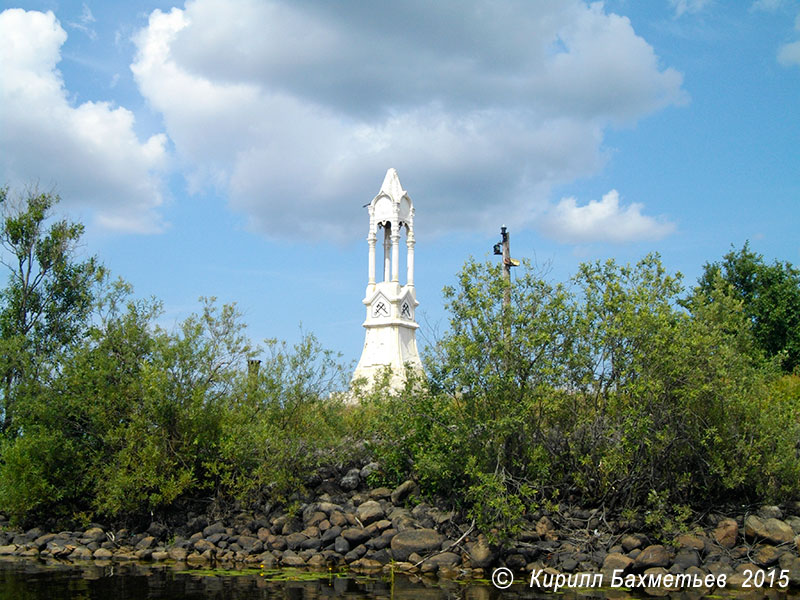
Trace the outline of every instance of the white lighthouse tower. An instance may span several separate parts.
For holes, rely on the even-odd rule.
[[[417,303],[414,282],[414,210],[412,202],[406,191],[402,189],[396,170],[391,167],[387,172],[380,191],[368,206],[369,218],[369,232],[367,238],[369,250],[368,284],[363,302],[366,307],[366,319],[363,324],[366,329],[365,342],[361,357],[353,376],[353,380],[366,379],[368,385],[372,385],[382,374],[387,366],[392,372],[390,384],[393,389],[401,389],[406,379],[407,369],[423,374],[422,364],[418,353],[415,334],[419,326],[415,320]],[[406,262],[406,280],[403,286],[400,282],[400,250],[401,230],[405,230]],[[380,236],[383,248],[382,281],[376,281],[376,245]]]

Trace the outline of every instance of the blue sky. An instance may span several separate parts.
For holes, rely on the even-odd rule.
[[[201,0],[185,2],[72,2],[51,0],[0,4],[0,181],[16,190],[32,183],[61,193],[61,211],[88,225],[83,252],[97,255],[114,273],[133,283],[137,296],[155,296],[165,303],[164,325],[170,327],[198,308],[199,295],[237,303],[255,341],[268,337],[297,340],[300,324],[349,360],[358,360],[363,340],[363,296],[367,267],[367,210],[389,167],[395,167],[416,208],[417,293],[423,332],[447,326],[440,293],[469,256],[487,257],[503,223],[510,226],[513,256],[548,266],[551,279],[566,280],[581,261],[610,258],[628,263],[657,250],[670,271],[681,271],[692,284],[704,265],[747,241],[769,259],[800,263],[800,1],[620,0],[589,4],[576,0],[485,2],[352,2]]]

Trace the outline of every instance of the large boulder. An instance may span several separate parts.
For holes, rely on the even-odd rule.
[[[457,566],[460,562],[460,556],[452,552],[443,552],[427,559],[423,562],[420,568],[422,572],[434,572],[441,568],[451,568]]]
[[[349,470],[346,474],[340,481],[340,486],[343,490],[347,491],[351,491],[356,489],[360,484],[360,469],[353,468]]]
[[[225,533],[226,530],[224,524],[220,521],[213,524],[209,525],[203,529],[202,534],[204,538],[207,538],[214,534],[221,533]]]
[[[610,572],[620,570],[626,572],[630,570],[634,564],[634,560],[623,554],[616,552],[612,552],[607,555],[603,561],[602,570]]]
[[[669,567],[671,562],[671,558],[670,554],[663,545],[650,545],[644,549],[641,553],[636,556],[634,567],[636,569],[646,569],[654,567]]]
[[[732,548],[736,545],[738,533],[738,525],[734,519],[727,518],[721,520],[717,525],[713,533],[714,540],[721,546],[725,548]]]
[[[356,546],[365,542],[371,537],[365,529],[357,527],[350,527],[342,531],[341,536],[349,542],[351,546]]]
[[[393,557],[395,561],[407,561],[411,554],[415,553],[422,555],[440,549],[444,537],[432,529],[403,530],[393,537],[390,545]]]
[[[784,522],[775,518],[762,519],[755,515],[749,515],[745,520],[744,524],[746,537],[754,540],[765,540],[771,544],[778,545],[791,542],[794,536],[792,528]]]
[[[494,561],[495,557],[488,542],[484,536],[480,535],[476,541],[467,544],[466,548],[470,561],[470,565],[474,568],[488,568]]]
[[[379,502],[372,500],[368,500],[357,507],[356,515],[360,522],[365,526],[382,519],[385,515],[384,511]]]
[[[108,538],[102,529],[98,527],[93,527],[88,529],[81,535],[81,539],[86,540],[93,541],[99,543],[107,541]]]

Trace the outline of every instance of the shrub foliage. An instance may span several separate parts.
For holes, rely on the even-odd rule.
[[[111,280],[95,258],[79,262],[73,253],[83,228],[62,220],[47,226],[53,195],[30,194],[3,215],[1,238],[10,257],[8,283],[0,293],[2,344],[0,400],[0,510],[18,521],[65,522],[148,519],[194,502],[224,508],[229,504],[297,501],[319,468],[375,459],[380,465],[371,483],[393,484],[415,477],[423,494],[443,498],[474,517],[482,529],[512,534],[525,513],[542,504],[567,500],[615,509],[647,509],[654,528],[707,503],[737,499],[779,500],[799,494],[800,386],[798,377],[780,373],[789,353],[767,351],[746,299],[733,293],[729,280],[707,273],[696,289],[686,289],[679,276],[668,274],[655,254],[631,266],[608,261],[582,265],[571,281],[554,285],[524,264],[510,289],[511,304],[503,305],[507,285],[498,266],[469,260],[445,296],[451,319],[447,332],[427,349],[425,381],[411,380],[402,394],[392,394],[384,387],[345,391],[350,369],[306,333],[295,346],[269,339],[261,348],[252,346],[236,308],[204,298],[199,311],[169,332],[159,325],[160,303],[135,299],[127,283]]]

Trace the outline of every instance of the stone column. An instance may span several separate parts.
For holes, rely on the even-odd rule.
[[[414,251],[415,241],[412,233],[409,229],[407,240],[407,285],[414,287]]]
[[[371,230],[367,239],[369,247],[368,277],[368,283],[371,285],[375,284],[376,256],[376,237],[375,232]]]
[[[383,281],[390,281],[391,271],[390,241],[391,225],[387,223],[384,227],[384,272]]]
[[[392,282],[399,282],[399,241],[400,237],[399,232],[399,226],[396,229],[392,231],[391,239],[392,249]]]

